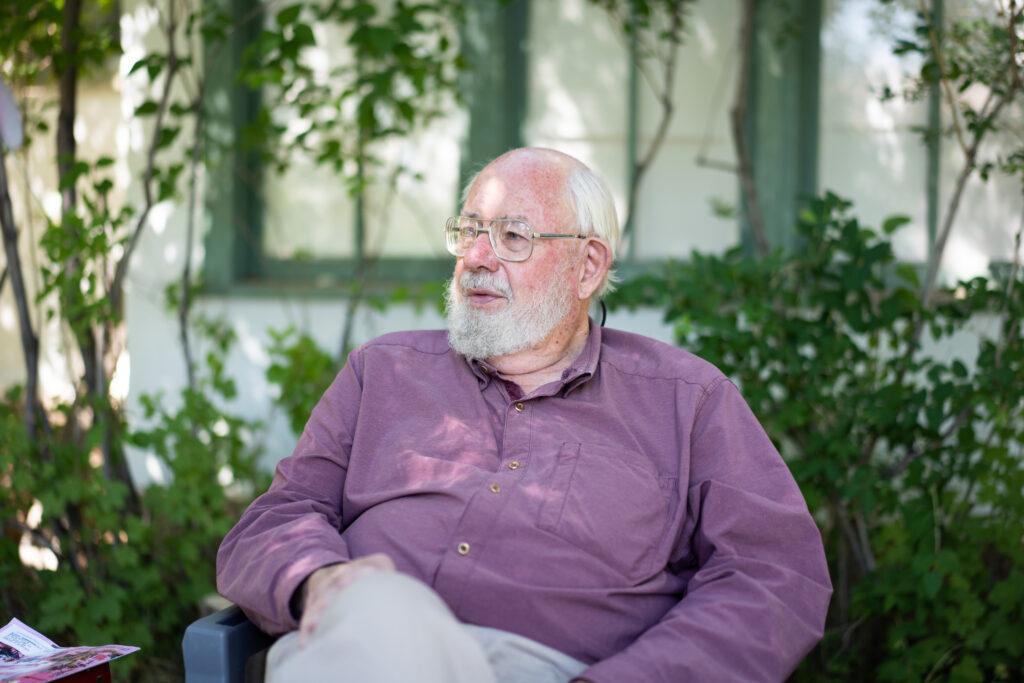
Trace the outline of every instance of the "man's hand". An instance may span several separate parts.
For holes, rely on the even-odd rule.
[[[300,623],[300,643],[305,643],[316,628],[323,612],[333,596],[361,577],[374,572],[395,570],[394,564],[390,557],[382,553],[375,553],[348,562],[326,566],[315,571],[305,581],[302,588],[302,615]]]

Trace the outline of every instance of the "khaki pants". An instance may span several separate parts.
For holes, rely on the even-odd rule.
[[[460,623],[434,591],[417,579],[395,572],[381,572],[365,575],[339,593],[322,617],[317,629],[305,645],[300,647],[298,632],[289,633],[276,642],[267,656],[267,683],[322,681],[369,683],[565,683],[583,671],[587,665],[534,640],[496,629]]]

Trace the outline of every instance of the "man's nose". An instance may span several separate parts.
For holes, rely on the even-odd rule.
[[[463,257],[465,267],[471,270],[482,268],[492,272],[497,270],[499,260],[494,253],[488,233],[482,232],[477,235],[474,242]]]

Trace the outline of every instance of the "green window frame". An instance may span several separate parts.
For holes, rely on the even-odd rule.
[[[792,247],[798,212],[817,191],[822,0],[762,0],[757,3],[746,126],[768,238],[773,246]],[[357,272],[358,258],[285,259],[268,257],[262,250],[263,208],[261,197],[263,170],[255,153],[233,144],[225,156],[209,168],[207,210],[212,224],[207,234],[203,289],[209,293],[265,294],[283,291],[310,294],[344,295]],[[460,154],[459,189],[489,160],[508,149],[522,145],[529,87],[526,42],[529,28],[530,0],[515,0],[501,3],[469,2],[462,37],[474,69],[463,76],[461,87],[469,113],[469,129]],[[215,93],[226,96],[207,98],[209,129],[230,135],[260,110],[261,95],[233,81],[246,44],[258,35],[263,19],[247,0],[225,0],[238,19],[224,57],[208,64],[208,77]],[[448,257],[373,258],[373,282],[384,286],[441,281],[450,275],[452,263]],[[626,277],[648,270],[661,262],[638,261],[625,257],[619,269]],[[737,180],[742,243],[752,245],[749,223]],[[634,136],[639,111],[629,97],[627,144]],[[780,31],[795,17],[800,17],[799,29],[787,40],[779,40]],[[353,218],[356,254],[362,246],[362,229]],[[626,144],[631,168],[637,145]],[[635,88],[636,64],[633,60],[630,91]],[[460,198],[452,197],[453,211]]]
[[[306,294],[345,295],[358,272],[365,236],[356,210],[352,218],[355,257],[343,258],[286,259],[269,256],[262,250],[263,216],[262,188],[265,178],[258,156],[239,144],[230,145],[225,155],[210,166],[207,199],[211,227],[207,234],[204,267],[204,290],[210,294],[257,295],[290,292]],[[475,95],[466,99],[470,116],[469,133],[460,153],[460,187],[488,160],[510,148],[522,146],[522,128],[526,112],[527,74],[526,36],[529,23],[529,0],[515,0],[504,3],[473,3],[467,7],[466,20],[461,30],[474,71],[464,75],[461,90]],[[206,73],[214,93],[222,97],[210,96],[207,114],[211,134],[230,137],[256,115],[262,105],[261,94],[234,81],[246,45],[258,35],[264,19],[247,0],[226,0],[237,21],[222,59],[211,60]],[[451,275],[452,259],[445,257],[382,257],[372,259],[372,282],[384,286],[441,281]],[[438,216],[438,239],[445,216]],[[458,204],[458,196],[452,198],[453,212]],[[501,106],[512,101],[516,106]]]
[[[771,247],[793,248],[797,235],[795,228],[800,212],[818,192],[818,156],[820,133],[820,99],[822,0],[759,0],[756,5],[753,27],[751,63],[747,64],[749,79],[745,131],[754,170],[754,181],[768,242]],[[741,243],[752,251],[754,243],[746,203],[737,183],[741,212]]]

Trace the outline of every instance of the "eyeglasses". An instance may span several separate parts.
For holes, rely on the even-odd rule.
[[[517,219],[494,219],[488,220],[464,216],[455,216],[448,219],[445,226],[446,245],[449,252],[456,257],[463,257],[472,246],[480,234],[486,232],[495,255],[501,260],[513,262],[525,261],[531,256],[535,239],[586,239],[591,235],[558,233],[541,233],[533,232],[527,222]]]

